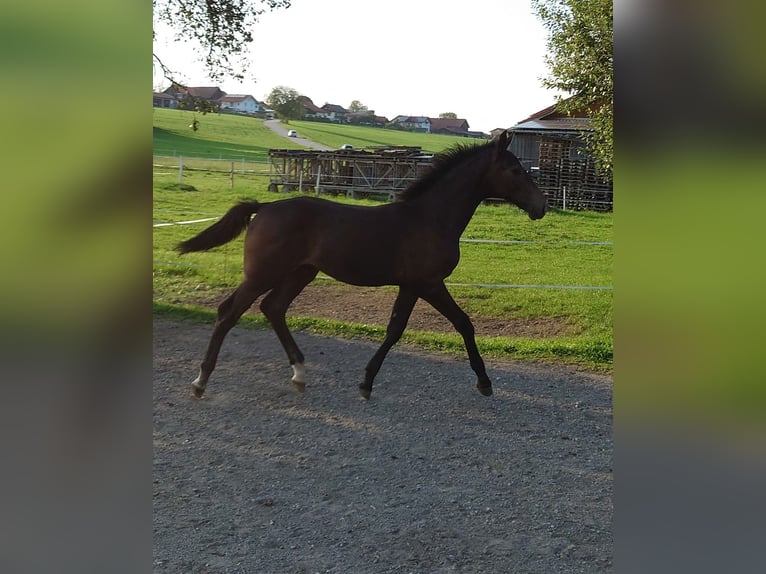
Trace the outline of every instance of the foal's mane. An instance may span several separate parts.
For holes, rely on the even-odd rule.
[[[432,164],[423,175],[398,194],[397,201],[408,201],[420,196],[425,192],[445,174],[455,166],[467,159],[493,146],[493,142],[486,142],[488,143],[478,145],[474,144],[457,144],[434,156],[432,160]]]

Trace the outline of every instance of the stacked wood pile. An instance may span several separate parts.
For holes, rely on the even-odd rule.
[[[548,204],[562,209],[579,210],[611,211],[613,204],[612,182],[601,177],[598,172],[593,158],[586,152],[584,146],[580,141],[569,138],[558,138],[544,137],[540,139],[539,158],[539,176],[537,180],[538,186],[548,194]]]
[[[336,194],[342,194],[352,197],[371,197],[393,200],[397,192],[402,190],[419,177],[430,164],[432,155],[423,153],[420,147],[397,146],[333,151],[295,150],[273,149],[269,151],[270,163],[270,176],[269,191],[288,192],[293,191]]]

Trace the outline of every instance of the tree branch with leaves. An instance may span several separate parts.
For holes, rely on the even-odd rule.
[[[211,79],[217,81],[228,75],[241,82],[249,71],[248,49],[253,40],[252,30],[262,14],[270,10],[290,7],[290,0],[153,0],[153,14],[154,22],[161,22],[168,25],[173,31],[175,41],[193,41],[204,66],[205,71]],[[154,53],[154,58],[166,79],[174,83],[180,84],[175,77],[176,73],[163,64],[158,55]],[[156,39],[156,29],[152,32]]]
[[[594,131],[585,135],[586,142],[601,171],[611,177],[613,162],[613,11],[611,0],[532,0],[532,6],[548,32],[546,63],[550,73],[543,81],[544,86],[566,92],[574,97],[559,101],[559,109],[565,113],[586,109],[592,110],[592,124]]]

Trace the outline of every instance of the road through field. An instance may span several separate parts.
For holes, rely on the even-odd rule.
[[[332,150],[332,148],[322,145],[300,136],[300,132],[298,132],[298,137],[290,137],[287,135],[290,128],[283,125],[280,120],[276,119],[271,120],[264,120],[264,124],[275,133],[291,140],[303,146],[322,151]]]

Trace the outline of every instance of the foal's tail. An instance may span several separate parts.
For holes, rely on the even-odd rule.
[[[192,252],[204,251],[224,244],[236,238],[249,224],[252,214],[257,212],[261,205],[258,201],[239,203],[230,209],[220,220],[197,235],[179,244],[176,249],[182,254]]]

